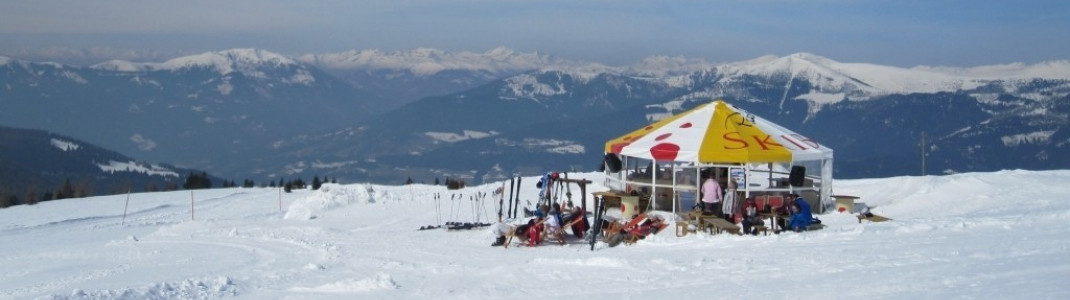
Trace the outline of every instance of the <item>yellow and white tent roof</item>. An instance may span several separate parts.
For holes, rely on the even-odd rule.
[[[604,151],[624,156],[642,158],[660,161],[691,161],[703,163],[737,163],[778,162],[819,160],[832,157],[833,150],[812,140],[762,118],[728,104],[721,100],[717,100],[662,120],[607,142]]]

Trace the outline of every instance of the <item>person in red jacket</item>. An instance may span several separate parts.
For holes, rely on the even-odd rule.
[[[749,196],[744,202],[742,209],[743,219],[741,223],[744,234],[748,234],[757,235],[757,230],[754,226],[764,225],[764,220],[759,215],[759,209],[754,198]]]

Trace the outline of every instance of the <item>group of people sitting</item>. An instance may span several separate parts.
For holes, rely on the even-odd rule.
[[[535,246],[545,241],[553,240],[563,245],[568,237],[566,230],[571,231],[571,235],[578,239],[582,239],[589,227],[585,212],[582,208],[569,206],[566,212],[562,214],[560,205],[556,203],[551,205],[543,205],[535,212],[535,216],[525,224],[515,225],[499,223],[495,230],[497,237],[492,246],[500,246],[509,247],[514,237],[523,244],[529,246]],[[604,220],[601,227],[604,241],[613,247],[623,243],[630,244],[651,234],[655,234],[667,226],[663,217],[655,215],[639,214],[626,222],[610,220]]]
[[[741,215],[741,219],[740,223],[744,234],[758,235],[758,226],[764,226],[764,219],[761,213],[776,213],[774,233],[778,233],[787,230],[798,232],[807,230],[808,226],[817,220],[813,217],[811,207],[807,201],[802,197],[794,193],[790,193],[785,196],[786,202],[784,206],[776,208],[768,207],[759,207],[754,197],[749,197],[744,200],[742,206],[739,211]],[[734,214],[727,213],[720,216],[732,223],[735,218]]]
[[[787,204],[773,211],[771,207],[769,213],[774,213],[779,216],[776,220],[777,229],[774,230],[775,234],[785,230],[790,230],[796,232],[805,231],[815,220],[813,216],[811,207],[805,199],[797,194],[793,193],[786,195]],[[750,197],[745,200],[743,205],[742,212],[743,216],[741,223],[744,233],[755,235],[758,233],[755,227],[759,225],[764,225],[764,220],[759,214],[765,208],[759,208],[754,198]]]
[[[554,203],[550,205],[542,204],[534,213],[534,217],[524,224],[514,225],[499,223],[495,230],[498,236],[492,246],[503,246],[507,248],[515,236],[520,242],[529,246],[535,246],[548,239],[554,239],[560,244],[565,244],[566,240],[565,230],[569,229],[576,238],[582,238],[589,226],[585,216],[585,211],[579,207],[574,207],[570,203],[566,205],[567,211],[563,212],[560,203]]]

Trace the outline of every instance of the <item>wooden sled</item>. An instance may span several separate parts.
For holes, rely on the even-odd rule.
[[[863,220],[867,220],[871,222],[882,222],[891,220],[893,219],[882,216],[869,213],[871,214],[861,214],[856,216],[858,219],[858,223],[862,223]]]

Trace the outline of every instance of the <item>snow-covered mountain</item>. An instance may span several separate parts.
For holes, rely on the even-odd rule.
[[[1070,67],[1066,61],[967,68],[922,67],[904,68],[857,63],[843,63],[805,53],[725,64],[683,75],[644,76],[625,68],[592,69],[551,67],[510,76],[458,94],[422,99],[352,130],[333,147],[326,137],[313,144],[329,153],[362,153],[360,158],[346,161],[363,162],[357,173],[391,167],[419,168],[433,165],[436,173],[450,168],[457,177],[497,167],[508,173],[578,167],[594,168],[601,157],[602,144],[607,139],[706,101],[723,99],[837,148],[838,174],[849,177],[909,174],[920,171],[919,145],[922,131],[928,136],[929,173],[1012,168],[1070,167],[1070,157],[1062,154],[1067,146],[1067,96],[1070,92]],[[443,132],[463,137],[465,132],[496,132],[479,138],[441,140]],[[312,149],[298,146],[291,150],[308,154]],[[318,166],[338,166],[322,158]]]
[[[728,64],[716,67],[713,72],[719,75],[718,81],[730,83],[746,81],[747,77],[776,78],[786,77],[789,83],[796,79],[809,83],[811,91],[794,99],[805,100],[820,105],[846,100],[859,101],[892,94],[955,92],[973,90],[997,82],[1005,86],[1007,92],[1013,92],[1016,86],[1036,79],[1057,80],[1070,80],[1070,61],[1053,61],[1030,65],[1018,63],[1014,64],[962,68],[921,66],[910,68],[902,68],[864,63],[844,63],[807,53],[798,53],[783,57],[767,56],[747,61]]]
[[[338,53],[322,54],[308,54],[300,56],[298,60],[331,70],[383,70],[406,71],[420,75],[430,75],[445,71],[480,71],[498,74],[514,73],[543,68],[556,65],[570,65],[574,63],[543,54],[535,53],[522,53],[503,47],[498,47],[482,53],[476,53],[465,51],[456,52],[427,48],[422,48],[406,51],[383,51],[374,49],[364,50],[352,50]]]
[[[405,51],[357,50],[325,54],[306,54],[296,58],[300,61],[316,66],[341,78],[363,93],[370,96],[372,102],[383,104],[389,110],[423,98],[455,93],[472,89],[499,79],[537,70],[554,69],[580,69],[598,72],[616,72],[620,69],[594,63],[571,61],[539,53],[522,53],[503,47],[498,47],[482,53],[463,51],[458,52],[426,48]]]
[[[904,68],[863,63],[846,63],[806,53],[721,64],[680,57],[651,57],[628,67],[562,60],[548,55],[498,48],[482,53],[421,49],[406,51],[357,50],[292,58],[257,49],[237,49],[177,58],[157,63],[105,62],[87,68],[0,58],[0,101],[0,113],[7,124],[67,133],[152,160],[181,162],[233,177],[335,175],[348,180],[391,181],[428,174],[471,176],[493,169],[500,173],[529,173],[558,168],[593,168],[597,165],[604,140],[712,99],[722,99],[823,142],[837,150],[837,174],[849,177],[898,175],[916,172],[921,133],[929,138],[930,173],[1013,168],[1070,167],[1066,126],[1070,115],[1070,61],[957,68],[926,66]],[[227,146],[207,155],[196,147],[207,143]]]
[[[314,67],[268,51],[252,49],[234,49],[177,58],[158,63],[137,63],[114,60],[87,67],[31,62],[6,58],[0,66],[0,115],[4,125],[42,129],[78,137],[142,159],[174,162],[178,164],[212,169],[213,158],[229,153],[244,153],[256,156],[264,155],[275,141],[296,135],[345,126],[380,111],[349,85]],[[205,149],[205,144],[225,144],[229,147]]]

